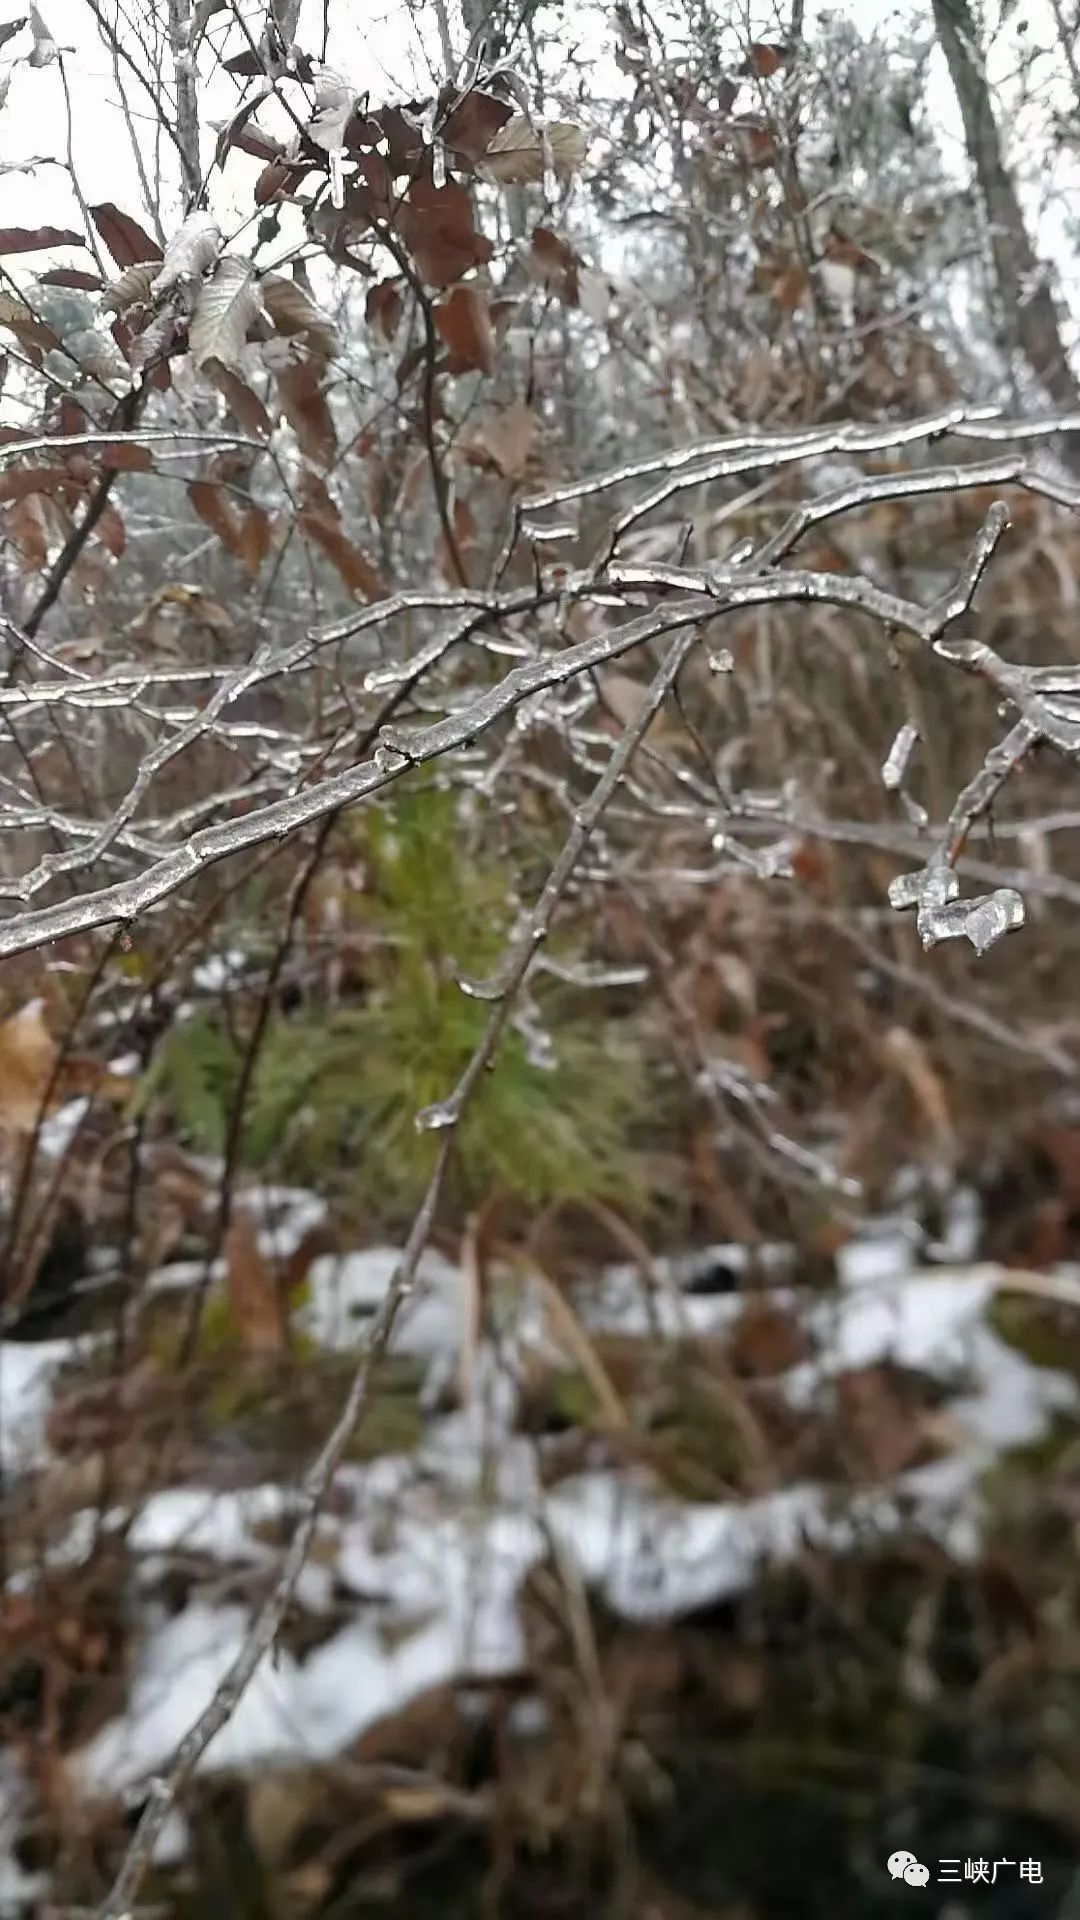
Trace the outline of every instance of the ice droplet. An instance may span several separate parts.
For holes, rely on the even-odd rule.
[[[399,771],[409,764],[407,757],[396,749],[385,745],[376,745],[373,754],[374,764],[380,772],[389,774]]]
[[[707,663],[710,671],[717,674],[726,674],[733,673],[735,669],[735,661],[732,653],[727,647],[713,651],[709,651],[707,655]]]
[[[444,1131],[454,1126],[459,1118],[457,1102],[451,1098],[423,1108],[415,1115],[414,1126],[418,1132],[433,1132]]]
[[[919,729],[911,722],[905,722],[897,732],[881,770],[882,781],[887,790],[895,791],[902,786],[913,751],[919,739]]]
[[[505,994],[507,982],[499,973],[484,979],[455,973],[456,984],[465,995],[473,1000],[491,1002],[499,1000]]]

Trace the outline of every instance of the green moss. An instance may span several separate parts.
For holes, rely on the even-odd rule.
[[[1037,1366],[1069,1373],[1080,1380],[1080,1320],[1073,1309],[1056,1306],[1053,1302],[1024,1295],[999,1292],[994,1299],[988,1313],[989,1322],[999,1337]]]
[[[185,1403],[194,1427],[208,1437],[227,1430],[256,1452],[274,1452],[291,1459],[317,1447],[325,1436],[327,1409],[342,1402],[352,1376],[354,1356],[323,1353],[308,1337],[293,1332],[288,1351],[280,1356],[246,1356],[227,1296],[214,1289],[203,1304],[197,1352],[184,1386]],[[350,1441],[346,1457],[356,1460],[416,1450],[424,1427],[419,1398],[425,1374],[422,1363],[408,1356],[386,1355],[372,1381],[362,1418]],[[156,1318],[146,1332],[146,1348],[164,1375],[175,1375],[184,1318],[175,1311]]]
[[[1053,1418],[1045,1432],[1037,1439],[1025,1445],[1010,1449],[994,1465],[986,1477],[986,1483],[990,1489],[1017,1486],[1029,1490],[1032,1482],[1051,1481],[1058,1476],[1075,1474],[1080,1465],[1080,1424],[1074,1414],[1060,1413]]]

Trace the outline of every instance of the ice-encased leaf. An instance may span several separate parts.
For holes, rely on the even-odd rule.
[[[1022,896],[1013,888],[999,888],[992,893],[967,900],[959,899],[959,879],[952,868],[939,860],[920,870],[897,877],[889,886],[889,902],[897,911],[917,907],[917,931],[926,950],[945,940],[965,937],[981,957],[1001,938],[1024,924],[1025,912]]]
[[[959,880],[952,867],[937,865],[899,876],[890,883],[888,890],[889,903],[897,912],[916,906],[922,911],[942,906],[956,899],[959,893]]]
[[[190,352],[197,367],[214,358],[228,368],[238,361],[249,327],[260,311],[260,299],[250,263],[235,256],[227,255],[220,260],[213,274],[202,287],[189,327]]]
[[[146,261],[129,266],[115,278],[107,282],[103,290],[103,308],[122,313],[135,306],[147,304],[151,297],[151,289],[160,266],[157,261]]]
[[[958,901],[919,914],[918,930],[924,948],[929,949],[943,940],[964,937],[981,957],[1006,934],[1024,925],[1025,913],[1023,899],[1015,889],[1003,888],[968,901]]]
[[[342,148],[345,127],[352,114],[356,99],[355,91],[344,78],[328,67],[317,68],[315,86],[314,112],[307,128],[310,138],[318,145],[328,151]]]
[[[179,322],[172,312],[166,311],[156,316],[144,330],[133,341],[129,351],[129,361],[133,369],[140,371],[166,357],[171,350],[179,330]]]
[[[546,160],[556,176],[566,178],[579,169],[584,161],[586,142],[582,127],[570,122],[559,122],[546,126],[535,124],[523,114],[513,116],[496,134],[489,145],[477,170],[481,178],[502,185],[538,182],[544,178]]]
[[[36,6],[31,6],[29,12],[29,21],[34,43],[28,58],[28,64],[34,68],[41,68],[50,64],[58,58],[58,47]]]
[[[344,204],[344,181],[342,169],[345,129],[355,107],[356,95],[349,83],[329,68],[323,67],[317,71],[314,114],[308,124],[307,132],[312,141],[328,153],[330,161],[331,198],[334,208],[340,211]]]
[[[163,263],[152,284],[152,293],[160,294],[186,282],[197,281],[219,256],[222,238],[218,224],[205,211],[191,214],[166,246]]]
[[[321,353],[330,354],[336,343],[335,322],[315,304],[303,287],[294,280],[283,276],[269,274],[262,281],[262,298],[267,315],[277,331],[286,336],[302,333],[307,335],[312,346]]]

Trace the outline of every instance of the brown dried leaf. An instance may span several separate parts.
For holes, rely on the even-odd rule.
[[[581,168],[585,158],[586,142],[583,129],[575,123],[558,122],[546,127],[535,125],[522,114],[513,116],[494,137],[477,170],[482,178],[504,185],[543,181],[546,164],[550,164],[557,177],[566,178]]]
[[[256,393],[234,372],[212,357],[204,363],[203,371],[222,395],[238,422],[249,433],[268,437],[272,429],[272,423],[263,403]]]
[[[125,345],[117,333],[120,322],[115,323],[113,330],[132,367],[137,370],[154,367],[155,374],[168,373],[167,358],[176,345],[180,334],[180,321],[172,311],[167,310],[154,317],[136,333],[130,333]]]
[[[299,516],[300,529],[328,558],[349,590],[365,600],[376,600],[386,592],[385,585],[375,565],[346,535],[341,526],[340,513],[322,478],[307,470],[303,482],[304,504]]]
[[[33,68],[42,68],[53,63],[59,56],[59,50],[37,6],[31,3],[28,16],[34,44],[27,58],[28,65]]]
[[[242,1346],[247,1354],[265,1357],[279,1355],[285,1351],[287,1338],[285,1302],[274,1271],[260,1249],[257,1227],[251,1214],[245,1210],[237,1214],[228,1231],[225,1245],[227,1294]]]
[[[810,280],[804,263],[794,256],[786,262],[764,265],[759,271],[759,283],[764,291],[782,312],[792,314],[804,304],[810,294]]]
[[[530,248],[525,258],[525,265],[531,279],[554,292],[559,299],[569,306],[577,306],[579,301],[579,270],[582,261],[565,239],[544,226],[538,226],[533,232]]]
[[[474,283],[456,286],[434,309],[433,317],[437,330],[450,349],[451,355],[447,370],[452,375],[473,371],[489,374],[493,372],[496,358],[496,346],[487,297],[483,289]]]
[[[394,213],[396,199],[393,174],[387,161],[380,153],[363,151],[358,157],[357,171],[349,181],[345,195],[345,210],[359,225],[361,231],[374,219],[390,219]]]
[[[367,295],[365,307],[366,318],[388,343],[393,340],[400,322],[402,311],[402,282],[396,278],[379,282],[370,288]]]
[[[423,103],[413,102],[388,106],[365,118],[367,127],[374,125],[377,130],[375,140],[386,142],[387,158],[391,173],[395,175],[416,173],[425,151],[425,138],[419,120],[425,109]],[[366,144],[375,144],[369,139]]]
[[[6,532],[30,571],[39,572],[44,569],[47,557],[47,540],[40,496],[32,496],[17,502],[6,516]]]
[[[851,1472],[857,1479],[888,1480],[924,1459],[933,1448],[933,1425],[930,1410],[919,1401],[914,1381],[894,1366],[881,1363],[839,1374],[836,1386],[839,1437]]]
[[[513,109],[507,102],[479,89],[474,89],[454,104],[441,125],[441,137],[447,149],[474,163],[483,158],[495,136],[512,117]]]
[[[734,1326],[726,1344],[726,1358],[733,1372],[741,1378],[766,1378],[787,1371],[809,1357],[810,1345],[806,1331],[793,1311],[761,1301],[750,1300]]]
[[[302,452],[306,458],[321,466],[329,466],[337,454],[338,444],[333,422],[321,383],[321,369],[308,360],[283,369],[277,376],[277,386],[282,408],[297,437]]]
[[[272,522],[266,510],[253,503],[241,517],[240,538],[240,555],[253,577],[257,575],[270,550],[272,541]]]
[[[945,1082],[930,1058],[924,1043],[911,1030],[893,1026],[884,1036],[882,1046],[887,1059],[899,1072],[907,1084],[918,1108],[939,1145],[946,1147],[953,1141],[954,1135],[950,1105]]]
[[[39,284],[90,292],[96,292],[102,289],[103,283],[99,275],[76,268],[56,268],[38,275]]]
[[[62,347],[61,339],[48,324],[37,317],[27,303],[16,295],[0,291],[0,325],[14,334],[24,351],[36,366],[40,367],[44,353]]]
[[[126,548],[126,528],[121,515],[114,505],[107,502],[95,524],[94,532],[97,538],[116,559],[120,558]]]
[[[258,78],[264,75],[265,70],[262,58],[256,48],[252,46],[222,62],[223,70],[239,78]]]
[[[58,1050],[45,1022],[43,1000],[33,1000],[0,1024],[0,1128],[15,1134],[30,1135],[37,1125],[53,1082]]]
[[[537,418],[532,409],[523,402],[515,402],[500,411],[489,414],[469,441],[470,453],[479,452],[482,462],[490,462],[506,479],[515,480],[521,476],[527,463],[537,426]]]
[[[0,228],[0,255],[24,253],[62,246],[84,246],[85,242],[82,235],[68,229],[60,229],[50,226],[44,226],[37,229],[11,228]]]
[[[454,181],[437,188],[429,178],[415,181],[399,212],[399,227],[410,249],[421,277],[429,286],[442,287],[450,285],[470,269],[488,263],[494,251],[491,241],[476,231],[471,202],[464,187]]]
[[[0,502],[21,500],[32,494],[55,494],[81,485],[66,468],[46,467],[42,468],[19,468],[9,469],[0,474]]]
[[[148,305],[151,299],[151,287],[158,270],[158,263],[154,261],[139,261],[128,266],[114,279],[106,283],[104,289],[103,306],[106,311],[125,312],[130,308]]]
[[[261,282],[263,305],[276,331],[287,337],[306,335],[311,349],[324,357],[332,352],[336,343],[336,332],[333,320],[318,307],[305,290],[293,279],[276,275],[267,275]]]
[[[752,43],[743,70],[765,78],[772,77],[790,58],[791,49],[786,46],[775,43]]]
[[[263,170],[255,184],[253,197],[258,206],[267,205],[284,196],[294,193],[313,168],[311,163],[306,161],[290,162],[273,160]]]
[[[251,503],[242,511],[222,485],[213,480],[196,480],[188,485],[188,494],[195,511],[216,534],[227,551],[246,565],[254,577],[269,551],[272,530],[269,517],[261,507]]]
[[[138,222],[111,203],[105,202],[90,207],[90,213],[98,233],[120,270],[151,260],[160,261],[163,257],[162,250],[158,243],[148,235]]]
[[[215,148],[215,163],[219,168],[225,164],[230,148],[236,147],[268,163],[280,157],[283,150],[280,142],[249,124],[251,117],[271,92],[270,87],[263,87],[242,102],[230,120],[220,127]]]
[[[772,128],[760,122],[747,120],[732,124],[727,131],[727,142],[733,145],[739,157],[747,167],[754,169],[768,166],[777,160],[779,152],[776,135]]]
[[[197,514],[216,534],[229,551],[235,554],[238,550],[238,532],[235,513],[231,502],[223,489],[218,483],[207,480],[195,480],[188,485],[188,496]]]

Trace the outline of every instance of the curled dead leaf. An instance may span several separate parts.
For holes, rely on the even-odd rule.
[[[558,178],[567,178],[580,169],[585,159],[586,143],[583,129],[575,123],[559,122],[546,126],[530,121],[525,115],[513,115],[494,137],[477,169],[480,178],[502,185],[541,182],[549,166]]]
[[[337,452],[338,444],[333,422],[322,386],[322,368],[308,360],[286,366],[277,376],[277,386],[282,409],[296,434],[302,452],[306,458],[323,467],[330,466]]]
[[[103,292],[103,306],[106,311],[126,312],[130,308],[149,304],[151,297],[151,287],[158,271],[158,262],[147,260],[133,263],[125,268],[116,278],[106,283]]]
[[[483,420],[469,440],[466,451],[477,464],[492,466],[508,480],[518,480],[525,470],[536,433],[537,418],[532,408],[520,400],[497,412],[492,412]]]
[[[226,1235],[226,1287],[230,1305],[243,1350],[253,1356],[270,1357],[280,1355],[285,1349],[287,1341],[286,1303],[273,1267],[261,1250],[257,1227],[251,1214],[247,1210],[237,1213]]]
[[[325,356],[332,352],[336,343],[336,330],[332,319],[320,309],[297,280],[277,275],[266,275],[261,283],[263,306],[275,330],[286,337],[304,335],[313,351]]]
[[[344,584],[357,596],[366,600],[376,600],[385,593],[385,585],[374,563],[351,541],[342,528],[340,512],[321,477],[308,470],[303,479],[303,504],[299,517],[299,526],[308,539],[319,548],[336,569]]]
[[[37,998],[0,1023],[0,1131],[24,1136],[32,1133],[51,1098],[59,1050],[46,1024],[44,1002]]]

